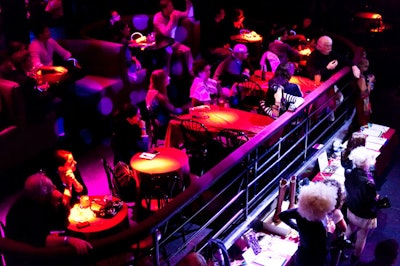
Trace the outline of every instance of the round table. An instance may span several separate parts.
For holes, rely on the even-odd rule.
[[[153,149],[159,152],[153,159],[144,159],[139,156],[143,153],[138,153],[133,156],[130,162],[130,164],[133,170],[138,172],[152,175],[163,174],[172,172],[181,171],[187,167],[189,163],[189,160],[187,154],[181,150],[175,148],[169,147],[159,147]]]
[[[128,206],[124,203],[122,207],[114,217],[108,218],[103,218],[92,216],[84,221],[89,221],[90,225],[82,228],[78,228],[78,222],[71,221],[67,228],[70,235],[75,236],[82,237],[86,239],[90,239],[103,237],[127,228],[129,227],[128,214]],[[103,204],[104,202],[104,195],[99,195],[95,196],[88,196],[92,204],[94,203]],[[79,202],[73,207],[75,208],[79,208]],[[113,200],[120,200],[117,198],[113,197]]]

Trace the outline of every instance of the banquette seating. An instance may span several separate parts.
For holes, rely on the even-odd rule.
[[[200,58],[200,21],[194,21],[188,18],[181,20],[176,31],[176,35],[175,39],[180,42],[191,48],[192,54],[194,59]],[[122,16],[121,20],[127,23],[131,29],[131,32],[139,32],[144,35],[146,35],[153,31],[153,14],[136,14],[134,15]],[[102,20],[85,26],[80,32],[80,36],[84,39],[88,39],[105,40],[109,39],[109,33],[110,33],[108,24],[106,20]],[[180,61],[178,58],[173,59],[173,64]],[[178,69],[181,67],[177,67]]]
[[[43,120],[32,122],[28,121],[26,113],[26,104],[22,89],[19,84],[11,81],[0,78],[0,176],[19,164],[31,159],[54,146],[57,140],[55,129],[55,114],[49,113]]]

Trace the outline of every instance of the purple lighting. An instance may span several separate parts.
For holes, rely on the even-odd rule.
[[[102,97],[98,105],[98,109],[101,114],[104,115],[108,115],[112,112],[113,108],[113,104],[111,99],[107,97]]]

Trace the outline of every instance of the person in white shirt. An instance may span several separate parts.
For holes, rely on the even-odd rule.
[[[33,66],[36,70],[44,66],[53,66],[53,58],[54,52],[58,54],[62,59],[67,60],[71,58],[72,54],[60,45],[51,37],[51,33],[49,27],[43,24],[37,25],[33,30],[34,36],[35,34],[35,39],[30,43],[29,47],[29,51],[32,59]]]
[[[211,102],[211,95],[214,94],[214,95],[218,93],[217,85],[217,81],[210,78],[210,66],[205,59],[201,59],[194,62],[193,69],[195,76],[196,76],[191,86],[190,91],[190,97],[192,100],[192,105],[195,106],[206,104]]]
[[[169,37],[175,39],[175,35],[178,23],[181,19],[188,17],[189,12],[192,8],[192,4],[190,0],[186,0],[186,10],[182,12],[182,11],[175,10],[173,5],[172,0],[160,0],[161,11],[156,13],[153,19],[154,31],[157,36],[164,36]],[[192,66],[193,68],[193,59],[192,54],[190,48],[177,41],[172,44],[172,51],[167,49],[167,61],[165,70],[169,75],[170,71],[172,53],[177,54],[182,54],[184,58],[188,73],[193,75]]]

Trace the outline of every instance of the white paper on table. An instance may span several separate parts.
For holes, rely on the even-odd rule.
[[[149,153],[145,152],[144,152],[140,154],[139,158],[150,160],[154,158],[156,155],[156,154]]]
[[[375,130],[371,128],[364,128],[362,131],[363,134],[370,136],[380,137],[382,135],[382,131],[378,130]]]
[[[370,129],[377,131],[380,131],[384,133],[388,131],[390,129],[389,127],[377,124],[370,124],[369,130]]]
[[[386,138],[371,136],[367,136],[366,141],[367,143],[370,142],[378,144],[384,145],[387,140]]]
[[[383,144],[379,144],[371,142],[366,142],[366,143],[365,147],[370,150],[377,151],[379,151],[381,149],[382,145]]]

